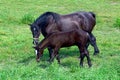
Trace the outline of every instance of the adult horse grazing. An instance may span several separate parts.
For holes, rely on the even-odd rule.
[[[60,59],[58,53],[59,49],[62,47],[67,47],[75,45],[78,46],[80,53],[80,65],[83,66],[83,60],[86,55],[89,67],[91,67],[92,63],[91,65],[91,61],[90,59],[88,49],[87,51],[86,46],[89,39],[91,42],[91,39],[88,33],[82,30],[77,29],[75,30],[64,32],[52,33],[46,36],[38,45],[33,48],[35,48],[37,53],[36,53],[37,55],[36,60],[39,62],[41,55],[42,57],[43,51],[43,50],[49,46],[50,47],[54,50],[53,51],[50,61],[54,61],[53,60],[55,56],[58,61],[58,63],[60,63]]]
[[[99,54],[99,50],[96,43],[96,38],[93,36],[92,31],[96,23],[96,21],[95,14],[91,12],[77,12],[65,15],[61,15],[57,13],[51,12],[46,12],[44,13],[40,16],[31,24],[30,23],[30,27],[33,37],[33,44],[36,44],[34,45],[38,44],[38,40],[41,32],[45,38],[48,34],[49,34],[53,32],[59,32],[63,31],[62,32],[75,29],[81,29],[89,33],[90,37],[92,40],[92,42],[90,42],[94,48],[94,54],[95,56],[98,52]],[[51,47],[48,47],[48,49],[51,57],[52,50]]]

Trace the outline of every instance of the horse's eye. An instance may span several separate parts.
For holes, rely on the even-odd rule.
[[[38,31],[35,27],[33,30],[36,34]]]

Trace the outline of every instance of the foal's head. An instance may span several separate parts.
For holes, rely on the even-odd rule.
[[[36,46],[37,47],[32,47],[35,49],[36,57],[36,61],[39,62],[41,57],[43,54],[43,50]]]
[[[30,24],[29,23],[30,27],[33,37],[33,44],[36,45],[38,44],[39,37],[40,33],[40,29],[38,25],[34,24]]]

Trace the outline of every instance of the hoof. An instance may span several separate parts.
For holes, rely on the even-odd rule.
[[[83,67],[83,64],[80,64],[80,67]]]
[[[98,55],[99,53],[99,51],[95,51],[93,55]]]
[[[89,64],[89,68],[92,67],[92,64]]]
[[[46,60],[49,62],[50,62],[50,59]]]
[[[54,59],[49,59],[49,63],[52,63]]]
[[[40,59],[36,59],[37,62],[40,62]]]
[[[58,63],[59,64],[61,64],[59,60]]]

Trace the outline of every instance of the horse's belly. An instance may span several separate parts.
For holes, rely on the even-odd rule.
[[[63,47],[67,47],[74,46],[76,44],[72,43],[66,43],[61,46]]]
[[[79,22],[72,21],[68,21],[70,22],[66,22],[62,23],[61,29],[62,28],[61,30],[64,31],[68,30],[69,31],[70,30],[79,29],[80,27],[78,23]]]

